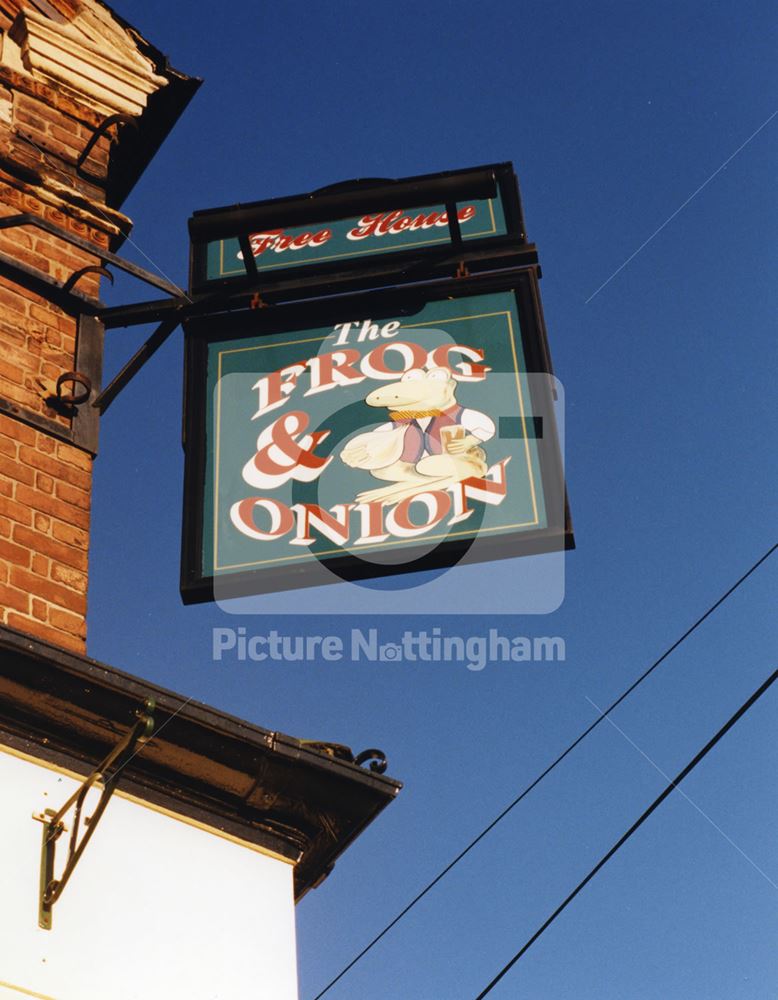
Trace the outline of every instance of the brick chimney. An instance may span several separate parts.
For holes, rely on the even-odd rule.
[[[102,352],[102,327],[91,319],[99,310],[99,273],[86,272],[63,297],[61,288],[77,271],[102,264],[100,257],[30,223],[0,230],[0,619],[4,624],[78,652],[85,650],[92,461],[97,450],[97,414],[90,404],[97,394]],[[200,83],[171,69],[163,56],[106,6],[93,0],[0,0],[0,219],[27,214],[51,224],[94,247],[116,252],[130,231],[132,223],[118,208]],[[57,398],[57,379],[82,367],[85,331],[89,331],[90,398],[78,407]],[[82,164],[79,159],[107,117],[125,116],[104,130]],[[60,396],[84,389],[68,382],[60,386]]]

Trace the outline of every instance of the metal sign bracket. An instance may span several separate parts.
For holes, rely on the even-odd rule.
[[[115,789],[119,773],[137,752],[136,748],[150,740],[154,727],[153,713],[155,706],[153,699],[145,699],[143,708],[136,711],[137,720],[132,728],[58,811],[47,809],[32,818],[43,823],[39,896],[39,927],[51,930],[53,906],[61,896],[104,812]],[[74,812],[66,862],[59,880],[54,877],[56,842],[65,830],[64,818],[73,806]],[[104,785],[96,808],[90,817],[84,817],[85,830],[79,840],[78,835],[82,812],[87,794],[98,781]]]
[[[0,218],[0,231],[29,226],[47,233],[97,258],[100,265],[88,265],[72,273],[66,281],[60,283],[39,269],[25,264],[4,253],[0,253],[0,275],[40,296],[77,319],[78,327],[74,370],[63,374],[58,378],[55,391],[45,401],[49,409],[71,421],[70,426],[7,400],[0,399],[0,411],[39,430],[80,448],[94,456],[97,452],[99,417],[114,397],[177,325],[180,308],[189,299],[175,284],[88,241],[47,220],[27,213]],[[77,283],[88,273],[98,273],[113,282],[114,276],[104,265],[110,265],[174,297],[166,301],[166,315],[176,317],[173,326],[170,319],[157,330],[120,372],[104,392],[100,391],[102,373],[104,324],[101,317],[106,308],[101,301],[76,290]],[[103,125],[116,124],[121,116],[115,116]],[[91,140],[83,154],[84,160],[94,144]]]

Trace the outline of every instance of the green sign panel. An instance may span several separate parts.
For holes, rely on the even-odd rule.
[[[406,210],[376,211],[345,219],[305,226],[271,228],[249,234],[249,244],[259,273],[272,272],[285,268],[365,258],[378,254],[450,244],[448,216],[443,205]],[[457,216],[463,241],[469,241],[504,235],[507,231],[501,196],[499,192],[495,198],[473,201],[457,206]],[[208,281],[245,275],[246,271],[241,245],[237,238],[214,240],[207,244],[206,277]]]
[[[532,274],[510,283],[481,279],[452,283],[445,296],[439,289],[409,316],[401,297],[362,295],[339,305],[286,310],[282,324],[269,308],[231,319],[193,322],[187,330],[189,395],[187,421],[187,479],[182,593],[191,601],[450,565],[464,558],[479,560],[562,547],[571,542],[548,377],[534,374],[543,368],[542,331],[533,304]]]

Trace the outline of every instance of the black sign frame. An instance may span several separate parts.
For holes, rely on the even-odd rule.
[[[181,595],[185,604],[214,600],[215,577],[202,572],[203,523],[205,506],[205,477],[208,436],[206,421],[207,352],[210,341],[291,331],[337,323],[362,315],[379,322],[381,318],[411,315],[431,301],[512,290],[515,294],[527,373],[552,373],[538,286],[538,267],[529,267],[493,274],[430,282],[425,285],[354,294],[326,301],[300,303],[243,312],[196,318],[185,322],[185,401],[184,424],[185,475],[182,533]],[[539,380],[532,391],[545,394],[536,410],[550,415],[538,439],[538,451],[546,508],[552,520],[545,528],[480,538],[468,562],[480,562],[575,548],[557,431],[553,418],[550,380]],[[432,551],[410,545],[402,550],[408,556],[402,564],[376,565],[347,554],[322,561],[334,572],[314,585],[452,567],[462,560],[472,544],[471,538],[443,541]],[[218,576],[218,597],[222,599],[310,587],[309,563],[281,568],[259,569]]]
[[[219,208],[196,211],[189,220],[190,246],[189,294],[195,296],[207,292],[235,294],[247,290],[261,290],[262,296],[272,298],[274,294],[296,292],[298,296],[314,297],[339,291],[386,284],[388,278],[408,280],[434,276],[439,267],[450,268],[451,260],[461,260],[473,271],[537,263],[536,247],[527,241],[517,179],[511,162],[393,180],[365,179],[340,183],[305,194]],[[282,225],[286,227],[314,225],[375,211],[412,210],[433,203],[447,208],[449,241],[438,246],[415,247],[346,260],[326,261],[286,267],[278,274],[258,272],[248,245],[248,235]],[[500,197],[506,224],[506,234],[463,240],[455,207],[465,200],[493,197]],[[241,242],[246,274],[209,279],[207,275],[207,248],[210,241],[235,238]]]

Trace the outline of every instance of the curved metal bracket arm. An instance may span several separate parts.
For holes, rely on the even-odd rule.
[[[387,768],[387,759],[385,754],[382,750],[375,748],[369,748],[355,755],[350,747],[341,744],[311,740],[299,740],[300,744],[315,751],[326,754],[331,757],[346,761],[360,767],[368,763],[371,772],[378,774],[384,774]]]
[[[34,817],[43,822],[43,832],[39,908],[39,927],[51,929],[53,906],[61,896],[90,839],[96,828],[115,789],[119,773],[135,754],[136,748],[150,740],[154,727],[153,713],[155,706],[153,699],[146,699],[143,709],[136,711],[137,720],[134,726],[56,813],[52,809]],[[65,830],[64,817],[74,806],[74,813],[66,863],[59,879],[54,878],[56,842]],[[89,791],[99,780],[103,785],[103,790],[92,816],[84,818],[85,831],[79,840],[79,831],[84,803]]]
[[[129,125],[138,131],[139,127],[135,117],[126,113],[117,113],[106,118],[101,123],[94,131],[79,157],[76,164],[76,168],[79,173],[86,173],[82,169],[92,150],[100,138],[107,133],[108,128],[114,125]]]
[[[354,759],[354,764],[360,767],[369,762],[369,770],[374,773],[381,774],[385,773],[387,768],[387,760],[386,756],[382,750],[375,748],[369,748],[358,754]]]
[[[114,274],[102,266],[90,265],[73,272],[62,286],[62,290],[69,293],[86,273],[97,273],[107,278],[112,286],[114,283]]]

